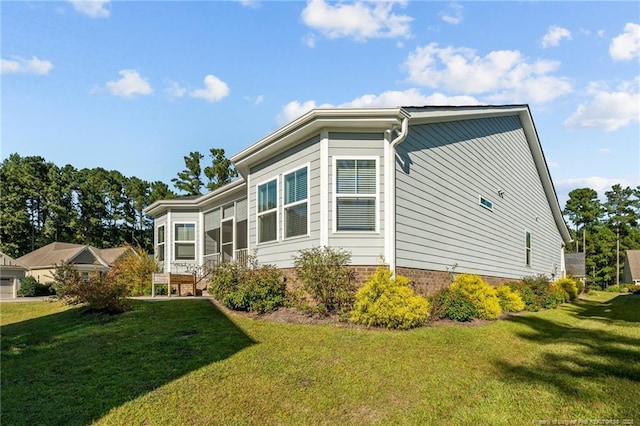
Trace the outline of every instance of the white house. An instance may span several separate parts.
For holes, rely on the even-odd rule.
[[[355,268],[377,266],[383,261],[395,272],[406,275],[427,292],[449,282],[451,271],[477,273],[493,283],[538,274],[559,277],[564,274],[564,247],[570,240],[528,105],[372,108],[368,109],[314,109],[231,157],[242,178],[201,197],[156,201],[144,211],[155,219],[155,251],[166,272],[180,272],[194,266],[243,259],[254,250],[260,263],[269,263],[281,268],[291,268],[299,250],[316,246],[339,247],[351,252]]]

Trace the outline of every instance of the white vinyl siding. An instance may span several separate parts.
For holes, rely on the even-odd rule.
[[[174,228],[174,260],[195,260],[195,223],[175,223]]]
[[[262,243],[277,240],[278,230],[278,188],[277,179],[272,180],[257,186],[258,201],[257,206],[258,238],[258,243]]]
[[[517,115],[409,126],[408,137],[397,147],[396,176],[396,266],[444,271],[457,264],[457,272],[470,272],[483,275],[516,279],[535,274],[551,274],[555,265],[561,265],[560,248],[563,242],[539,176],[528,141]],[[524,229],[536,235],[534,249],[531,253],[531,267],[526,266]],[[492,211],[479,204],[479,195],[492,203]]]
[[[335,199],[336,210],[335,215],[335,231],[356,231],[376,231],[377,217],[376,213],[377,197],[377,181],[378,169],[376,159],[347,159],[335,158],[335,165]]]
[[[283,203],[284,223],[284,238],[289,238],[299,236],[308,235],[308,166],[304,167],[284,175],[284,199]]]

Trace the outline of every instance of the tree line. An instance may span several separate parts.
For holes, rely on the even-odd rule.
[[[0,164],[0,251],[15,258],[55,241],[91,245],[101,248],[116,247],[126,243],[139,246],[149,252],[153,249],[153,220],[143,213],[144,209],[157,200],[179,197],[166,183],[159,181],[150,182],[134,176],[128,177],[115,170],[106,170],[100,167],[78,169],[69,164],[61,167],[39,156],[21,156],[14,152]],[[210,152],[212,161],[211,165],[204,168],[204,179],[201,175],[200,161],[205,157],[197,151],[184,157],[186,168],[171,182],[184,195],[199,195],[203,188],[212,190],[229,182],[237,173],[221,149],[212,148]]]
[[[574,240],[566,249],[570,252],[585,252],[587,282],[592,286],[603,287],[618,283],[621,278],[622,270],[625,261],[624,254],[626,250],[640,249],[640,186],[635,188],[623,187],[617,184],[612,186],[611,190],[605,192],[605,201],[600,200],[596,191],[590,188],[579,188],[571,191],[563,212],[565,216],[573,225],[570,231]]]
[[[57,241],[91,245],[102,248],[119,246],[126,243],[140,246],[149,252],[153,250],[153,221],[143,213],[144,209],[157,200],[174,198],[183,195],[191,196],[214,190],[237,177],[237,171],[226,157],[223,149],[213,148],[209,151],[210,165],[202,167],[203,154],[195,150],[184,157],[185,167],[172,182],[178,194],[161,181],[148,182],[137,177],[127,177],[117,171],[100,168],[78,169],[68,164],[61,168],[39,156],[22,157],[14,152],[0,164],[0,250],[10,256],[18,257],[47,244]],[[640,249],[640,188],[621,187],[618,183],[605,193],[606,201],[601,201],[596,191],[590,188],[581,188],[571,191],[563,212],[572,225],[570,229],[574,242],[567,247],[567,251],[585,252],[587,277],[590,285],[605,286],[616,282],[622,271],[625,250]]]

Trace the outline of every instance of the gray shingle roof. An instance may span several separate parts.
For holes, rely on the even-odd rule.
[[[83,251],[87,249],[96,257],[96,261],[101,262],[107,265],[111,265],[115,260],[128,249],[123,247],[108,249],[98,249],[92,246],[86,245],[58,242],[54,242],[38,249],[19,258],[18,261],[29,268],[53,267],[63,263],[67,263]]]

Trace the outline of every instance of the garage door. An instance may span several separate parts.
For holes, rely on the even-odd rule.
[[[4,277],[0,278],[0,299],[5,299],[14,297],[13,296],[13,278],[7,278]]]

